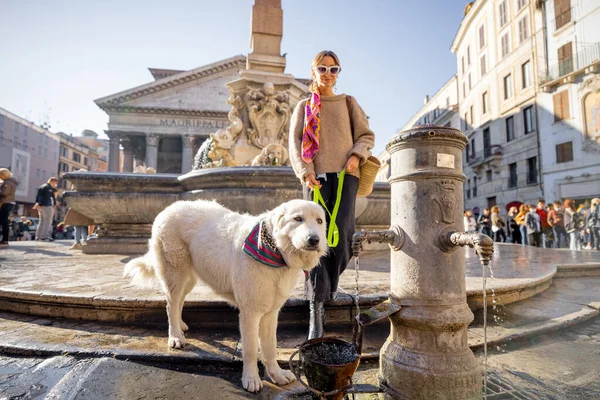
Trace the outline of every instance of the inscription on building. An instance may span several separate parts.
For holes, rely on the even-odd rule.
[[[226,128],[230,125],[228,121],[211,120],[193,119],[159,119],[159,126],[176,127],[197,128],[222,129]]]

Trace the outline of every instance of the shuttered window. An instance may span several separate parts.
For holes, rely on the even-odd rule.
[[[573,151],[572,142],[567,142],[560,144],[556,145],[556,161],[557,163],[561,163],[568,162],[573,160]]]
[[[554,0],[555,14],[555,29],[558,29],[565,25],[571,21],[571,0]]]
[[[553,96],[554,112],[554,120],[555,122],[570,118],[570,111],[568,91],[564,90],[563,92],[557,93]]]
[[[562,76],[571,73],[573,70],[573,62],[572,43],[570,42],[558,48],[559,72],[560,76]]]

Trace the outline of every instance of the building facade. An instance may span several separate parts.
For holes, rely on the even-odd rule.
[[[460,129],[460,120],[458,102],[458,92],[457,77],[455,74],[437,93],[430,97],[426,95],[423,107],[399,130],[401,132],[416,126],[424,124],[432,124]],[[385,149],[378,157],[381,162],[381,167],[376,177],[376,181],[381,182],[387,182],[391,173],[390,156]]]
[[[188,172],[191,168],[194,155],[201,144],[205,140],[215,131],[229,126],[228,113],[231,108],[227,101],[231,95],[225,83],[233,81],[246,66],[246,57],[241,55],[189,71],[150,69],[155,81],[150,83],[96,100],[96,104],[109,115],[108,129],[106,133],[109,138],[109,152],[108,167],[109,171],[119,171],[119,148],[123,149],[122,172],[132,172],[135,166],[142,165],[155,168],[158,172],[169,173],[177,173]]]
[[[470,138],[463,159],[463,169],[467,178],[465,184],[465,208],[470,209],[498,205],[504,210],[515,202],[535,203],[542,195],[540,171],[539,134],[536,101],[536,47],[533,33],[535,10],[533,1],[523,0],[478,0],[469,5],[450,49],[457,55],[457,76],[459,95],[459,109],[462,131]]]
[[[600,196],[600,4],[593,0],[549,0],[542,3],[537,12],[538,34],[537,46],[540,57],[539,74],[538,111],[541,135],[541,155],[543,176],[544,194],[548,201],[572,198],[581,202]]]
[[[0,167],[8,168],[19,182],[16,193],[17,208],[13,211],[20,215],[33,216],[38,216],[32,209],[37,193],[37,188],[44,183],[52,176],[56,175],[58,169],[59,149],[59,141],[57,136],[46,130],[0,107]]]
[[[108,169],[108,155],[109,141],[106,139],[102,139],[98,138],[98,134],[96,132],[89,130],[84,130],[76,139],[87,146],[94,151],[90,155],[90,171],[99,172],[106,172]],[[122,161],[122,156],[120,158]]]

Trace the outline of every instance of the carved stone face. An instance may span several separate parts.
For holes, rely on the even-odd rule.
[[[277,144],[274,144],[267,146],[266,151],[270,158],[273,159],[277,158],[280,162],[284,162],[285,161],[287,157],[287,153],[286,149],[282,146]]]
[[[266,82],[263,86],[263,93],[268,96],[270,96],[274,95],[275,91],[274,84],[270,82]]]

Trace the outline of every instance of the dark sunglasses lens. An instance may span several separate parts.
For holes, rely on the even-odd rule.
[[[339,73],[340,69],[339,67],[334,67],[330,68],[330,71],[332,75],[335,75]]]
[[[318,67],[317,69],[320,74],[325,74],[327,70],[327,68],[325,67]]]

